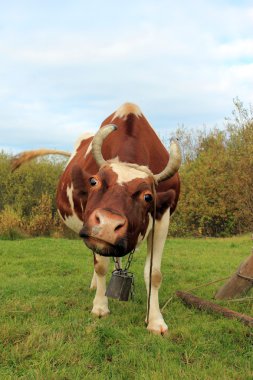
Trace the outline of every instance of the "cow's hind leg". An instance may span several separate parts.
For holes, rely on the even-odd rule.
[[[109,314],[108,302],[108,298],[105,296],[106,288],[106,275],[108,271],[109,263],[109,258],[101,256],[96,254],[94,257],[95,280],[96,282],[96,292],[95,297],[93,301],[93,306],[92,313],[100,317],[104,316],[108,314]]]
[[[160,270],[162,257],[164,246],[167,236],[169,224],[170,216],[170,210],[168,209],[160,221],[156,221],[154,240],[154,246],[153,265],[152,269],[151,292],[149,318],[147,329],[157,334],[164,334],[167,332],[168,328],[166,324],[160,311],[159,302],[159,296],[158,292],[162,281],[162,275]],[[152,230],[148,237],[148,254],[147,259],[145,264],[144,275],[147,290],[147,294],[149,294],[149,283],[150,261],[152,238]]]

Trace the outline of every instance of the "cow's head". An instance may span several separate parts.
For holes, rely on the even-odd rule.
[[[84,209],[82,218],[84,223],[80,235],[88,247],[95,252],[105,256],[124,256],[135,248],[138,242],[143,239],[151,223],[154,209],[154,203],[155,201],[158,211],[171,206],[175,199],[175,194],[174,190],[168,190],[167,192],[156,194],[155,188],[158,183],[171,177],[177,172],[181,162],[180,150],[176,141],[172,142],[170,151],[171,155],[167,167],[159,174],[153,175],[147,167],[120,162],[116,159],[105,161],[101,152],[101,148],[103,141],[107,135],[117,128],[113,124],[100,129],[93,139],[92,148],[93,156],[99,167],[99,171],[95,175],[91,175],[83,170],[78,166],[74,166],[72,172],[72,180],[74,188],[74,197],[80,200],[82,204],[86,204]]]

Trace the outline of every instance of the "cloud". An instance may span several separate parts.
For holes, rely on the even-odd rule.
[[[237,59],[238,60],[253,59],[253,38],[246,38],[244,39],[238,39],[231,41],[230,42],[218,45],[216,52],[216,53],[219,58],[227,61],[233,59],[233,60]]]
[[[97,0],[91,3],[79,1],[73,3],[65,2],[43,2],[43,6],[38,2],[20,2],[13,0],[11,4],[4,3],[0,18],[0,116],[1,146],[12,146],[16,149],[25,149],[42,146],[70,149],[80,133],[97,129],[101,122],[123,102],[132,101],[140,105],[147,117],[160,133],[169,133],[180,123],[193,127],[204,123],[213,125],[229,114],[232,107],[232,99],[237,96],[247,103],[252,101],[252,85],[253,43],[252,34],[253,8],[250,2],[197,0],[193,3],[185,1],[176,2],[161,0],[131,1],[121,5],[111,0],[106,3]]]

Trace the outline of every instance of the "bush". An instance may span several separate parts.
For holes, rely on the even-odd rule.
[[[52,212],[52,202],[50,196],[47,194],[42,194],[41,198],[38,205],[33,207],[32,210],[29,220],[27,229],[29,234],[33,236],[49,236],[52,228],[53,223]]]
[[[23,237],[24,235],[22,232],[22,220],[20,215],[12,208],[9,206],[7,206],[1,211],[0,216],[0,239],[6,239],[13,240],[18,239]]]

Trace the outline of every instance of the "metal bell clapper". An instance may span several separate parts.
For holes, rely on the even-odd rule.
[[[114,271],[113,270],[112,275],[105,294],[108,297],[120,300],[121,301],[128,301],[130,295],[133,296],[134,277],[133,273],[131,273],[126,270],[119,269]]]

